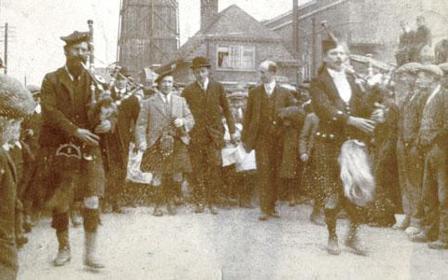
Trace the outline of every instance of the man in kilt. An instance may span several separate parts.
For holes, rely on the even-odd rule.
[[[83,205],[83,221],[85,236],[85,246],[84,265],[93,268],[103,268],[96,256],[97,230],[99,222],[99,198],[104,190],[105,178],[99,143],[99,137],[91,131],[107,131],[108,127],[94,127],[90,115],[92,104],[91,77],[82,64],[86,62],[89,49],[89,32],[76,32],[61,38],[66,44],[64,48],[66,59],[66,64],[55,71],[47,74],[44,78],[41,89],[43,123],[40,138],[40,144],[44,155],[44,167],[48,168],[48,181],[50,186],[47,195],[48,200],[46,205],[52,212],[52,227],[56,230],[56,234],[59,245],[59,250],[54,262],[54,266],[61,266],[70,261],[69,224],[69,208],[73,201],[81,201]]]
[[[347,246],[353,249],[355,253],[364,253],[360,246],[357,236],[357,230],[361,220],[360,209],[344,196],[340,175],[340,168],[338,162],[338,157],[341,151],[342,144],[348,139],[357,139],[362,141],[367,135],[372,133],[374,129],[374,122],[367,119],[370,112],[362,91],[352,75],[346,73],[345,68],[348,57],[346,47],[340,43],[326,39],[323,43],[324,62],[317,77],[311,83],[311,94],[313,107],[320,121],[318,130],[316,134],[314,147],[315,151],[315,166],[324,199],[325,219],[329,235],[327,250],[331,254],[336,255],[340,254],[336,230],[337,214],[341,208],[345,209],[351,222],[346,242]]]
[[[192,168],[188,152],[188,147],[190,140],[188,133],[194,125],[194,120],[185,99],[173,93],[173,77],[169,72],[160,75],[156,81],[160,91],[143,102],[137,121],[136,128],[136,142],[138,149],[144,152],[141,169],[153,173],[153,179],[152,184],[159,189],[159,193],[156,199],[156,206],[154,210],[154,216],[162,216],[163,212],[159,209],[162,199],[166,201],[168,213],[174,215],[175,211],[173,201],[176,194],[176,190],[180,188],[184,173],[190,173]]]

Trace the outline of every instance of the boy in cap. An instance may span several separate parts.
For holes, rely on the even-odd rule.
[[[70,261],[69,224],[69,208],[73,201],[81,201],[83,205],[82,213],[85,236],[85,246],[84,265],[93,268],[104,268],[96,256],[97,233],[99,218],[99,198],[104,187],[105,183],[104,169],[99,146],[99,136],[91,131],[106,132],[111,129],[110,125],[92,128],[94,124],[89,117],[91,105],[91,77],[84,67],[89,51],[89,32],[76,32],[61,38],[66,44],[64,48],[66,59],[65,65],[57,70],[46,75],[43,80],[41,93],[43,114],[43,124],[40,139],[40,143],[49,165],[51,190],[47,195],[50,199],[47,205],[53,212],[52,226],[55,230],[59,246],[58,254],[54,261],[54,266],[61,266]]]
[[[425,218],[422,227],[422,231],[415,235],[409,237],[413,242],[425,242],[434,241],[427,245],[433,249],[448,249],[448,172],[447,168],[448,142],[448,92],[442,87],[441,82],[443,75],[443,71],[437,65],[425,65],[418,68],[418,76],[416,84],[419,90],[428,92],[429,96],[426,100],[422,114],[422,118],[417,141],[419,149],[423,151],[424,159],[424,166],[423,187],[417,211],[414,216],[418,219]]]
[[[0,75],[0,210],[0,278],[6,280],[12,280],[16,278],[18,268],[15,238],[16,209],[17,195],[17,187],[18,179],[16,175],[16,168],[9,154],[10,147],[10,142],[19,137],[21,119],[30,114],[34,110],[35,105],[30,93],[16,80],[4,75]]]

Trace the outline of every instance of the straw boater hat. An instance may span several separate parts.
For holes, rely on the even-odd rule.
[[[11,119],[17,119],[22,118],[30,114],[34,111],[36,105],[34,101],[30,92],[17,80],[4,74],[0,74],[0,117]]]

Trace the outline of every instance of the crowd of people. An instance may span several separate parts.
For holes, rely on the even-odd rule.
[[[265,60],[259,66],[260,83],[244,92],[226,93],[223,85],[212,79],[209,58],[200,56],[193,59],[191,69],[196,80],[182,89],[177,87],[171,71],[160,73],[155,81],[150,80],[141,88],[134,89],[129,83],[130,77],[125,68],[118,70],[114,84],[100,84],[85,66],[89,53],[89,33],[75,32],[63,38],[66,61],[64,66],[46,75],[41,87],[29,86],[27,90],[16,80],[6,75],[0,75],[0,145],[0,279],[17,279],[17,249],[27,244],[27,236],[42,213],[50,213],[59,246],[54,265],[63,266],[71,260],[69,227],[83,225],[85,234],[84,265],[98,270],[104,267],[97,254],[98,227],[101,223],[101,213],[112,211],[121,214],[123,206],[132,206],[142,194],[134,190],[144,189],[154,207],[153,216],[176,215],[176,208],[183,204],[192,204],[195,213],[218,214],[219,207],[235,207],[254,208],[255,197],[259,198],[260,222],[281,218],[277,206],[279,200],[288,201],[290,207],[313,200],[310,221],[317,225],[326,226],[328,231],[328,253],[336,255],[340,253],[336,227],[338,217],[344,216],[351,220],[345,244],[356,254],[367,254],[357,235],[359,225],[366,223],[372,226],[391,227],[405,231],[412,242],[427,242],[431,249],[448,249],[447,151],[448,121],[448,64],[435,65],[431,57],[420,55],[412,62],[402,63],[387,82],[372,84],[356,75],[350,67],[347,46],[334,39],[323,41],[323,64],[316,78],[293,89],[283,86],[275,79],[278,67],[274,61]],[[140,170],[151,174],[151,181],[144,185],[129,182],[129,155],[142,154]],[[404,213],[404,219],[397,219],[399,213]]]

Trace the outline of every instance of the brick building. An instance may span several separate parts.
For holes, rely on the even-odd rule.
[[[278,77],[280,81],[295,83],[297,74],[297,62],[286,48],[280,36],[262,24],[237,6],[233,5],[218,13],[218,4],[210,6],[202,6],[201,17],[201,29],[178,50],[172,63],[168,63],[157,71],[161,72],[170,68],[174,69],[174,76],[176,81],[182,84],[193,82],[194,78],[190,70],[191,61],[196,56],[205,56],[210,59],[213,78],[223,83],[227,90],[232,91],[258,82],[257,66],[265,59],[276,61],[279,65]],[[213,3],[216,1],[203,1],[207,3]]]
[[[321,41],[327,37],[321,25],[321,21],[327,21],[330,28],[340,37],[346,40],[354,54],[372,54],[376,59],[395,64],[394,54],[398,44],[398,39],[400,32],[400,21],[407,21],[412,29],[416,28],[415,23],[416,17],[421,15],[426,18],[427,26],[432,30],[433,38],[433,46],[443,38],[448,37],[448,1],[443,0],[325,0],[313,0],[298,7],[299,53],[300,63],[304,78],[308,78],[314,73],[321,62]],[[264,22],[265,26],[280,35],[291,52],[294,52],[292,38],[293,22],[292,18],[293,12],[291,11],[272,19]]]

